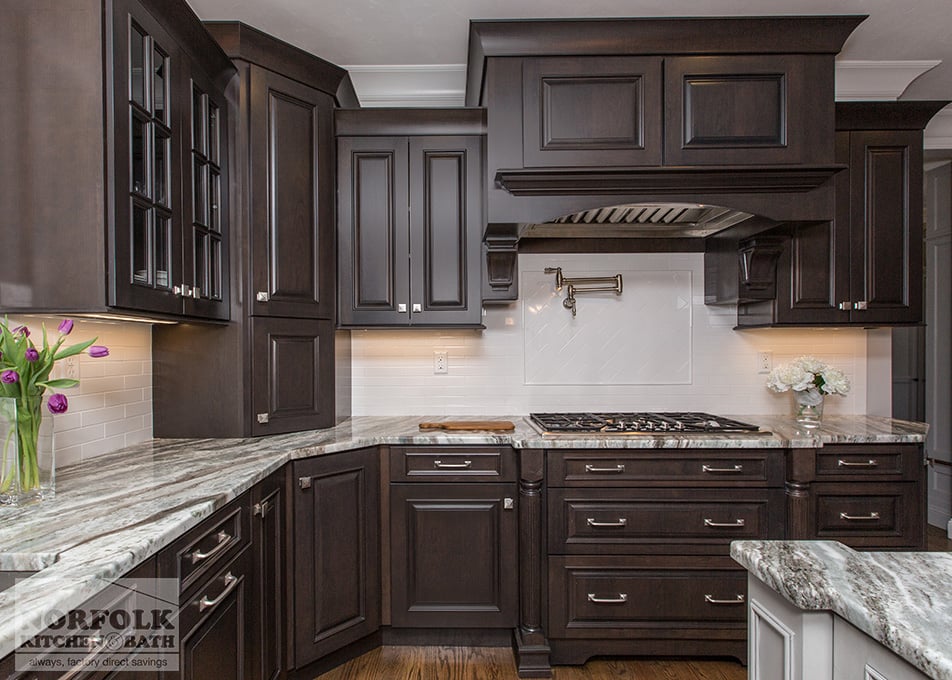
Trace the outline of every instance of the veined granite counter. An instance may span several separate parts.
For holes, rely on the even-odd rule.
[[[788,416],[734,416],[761,426],[772,434],[590,436],[586,435],[543,437],[520,416],[507,417],[516,424],[515,432],[499,434],[480,432],[420,432],[418,422],[451,418],[398,416],[351,418],[330,429],[249,439],[154,440],[57,471],[56,499],[23,508],[0,508],[0,571],[40,571],[0,594],[0,658],[13,651],[16,630],[37,625],[49,611],[64,612],[77,606],[290,460],[379,445],[511,445],[517,448],[811,448],[833,443],[923,442],[927,429],[925,424],[861,416],[828,417],[817,431],[798,429]],[[474,416],[454,419],[486,419]]]
[[[952,557],[950,553],[857,552],[837,542],[827,541],[734,541],[731,546],[731,556],[751,573],[798,608],[806,610],[831,610],[935,680],[952,680]]]

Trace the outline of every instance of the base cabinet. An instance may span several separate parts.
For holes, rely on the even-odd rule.
[[[293,463],[293,527],[291,619],[294,631],[293,638],[295,667],[301,667],[376,631],[380,625],[380,603],[379,454],[375,447],[297,461]]]
[[[256,485],[252,491],[252,540],[254,567],[254,613],[252,617],[254,653],[254,664],[250,678],[254,680],[280,680],[287,673],[287,653],[286,649],[288,621],[286,603],[286,555],[287,545],[285,533],[286,521],[286,466]]]

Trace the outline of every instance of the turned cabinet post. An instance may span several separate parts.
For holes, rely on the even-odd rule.
[[[543,533],[542,521],[544,464],[545,457],[542,449],[524,449],[519,451],[519,547],[520,607],[519,626],[515,632],[518,673],[520,677],[548,677],[552,674],[549,658],[550,650],[542,627],[542,595],[545,584]]]
[[[817,449],[791,449],[787,451],[785,488],[787,503],[786,540],[799,540],[813,538],[815,531],[814,505],[811,486],[815,479]]]

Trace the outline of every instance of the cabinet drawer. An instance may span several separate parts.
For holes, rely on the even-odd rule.
[[[816,474],[818,480],[849,479],[859,481],[902,480],[915,481],[921,473],[922,463],[920,447],[916,445],[852,445],[848,446],[826,446],[816,452]]]
[[[549,493],[549,544],[551,552],[590,552],[594,549],[609,552],[638,552],[647,548],[664,550],[663,546],[680,549],[708,547],[703,552],[725,553],[731,540],[779,537],[782,531],[782,517],[771,517],[767,509],[782,507],[782,498],[769,502],[770,491],[744,490],[728,494],[721,490],[602,489],[551,489]]]
[[[729,558],[706,558],[585,556],[581,557],[551,557],[549,569],[549,636],[554,637],[640,637],[649,631],[660,637],[679,637],[692,628],[719,626],[746,628],[747,572],[736,567]]]
[[[515,481],[517,473],[514,452],[510,447],[463,447],[442,446],[438,447],[392,447],[390,453],[391,473],[390,480],[396,482],[410,481],[419,482],[431,481],[442,482],[462,481],[469,482],[485,481],[498,482],[506,482]]]
[[[922,548],[924,529],[921,508],[921,499],[917,493],[918,485],[914,483],[871,483],[865,484],[841,483],[837,484],[817,484],[815,488],[815,516],[816,538],[841,541],[855,547],[869,548],[904,547],[917,549]]]
[[[250,496],[246,494],[236,501],[226,506],[188,532],[160,554],[159,568],[161,577],[180,579],[180,593],[185,593],[197,585],[200,580],[217,569],[250,542]]]
[[[698,486],[781,486],[783,479],[783,454],[781,450],[774,451],[763,449],[724,451],[720,450],[698,450],[694,451],[658,449],[644,451],[622,450],[551,450],[547,452],[548,477],[550,486],[661,486],[685,485]]]

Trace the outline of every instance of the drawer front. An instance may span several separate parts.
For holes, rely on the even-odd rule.
[[[197,586],[202,579],[207,577],[250,542],[250,496],[246,494],[237,501],[226,506],[188,532],[160,554],[160,575],[167,578],[179,578],[181,594]]]
[[[392,447],[390,454],[391,482],[424,482],[428,481],[443,482],[461,481],[470,482],[486,481],[497,482],[515,482],[517,473],[514,450],[509,447],[477,447],[432,446],[428,447]]]
[[[686,628],[715,626],[746,627],[747,572],[731,564],[728,558],[714,561],[710,558],[603,557],[550,557],[549,600],[549,636],[554,637],[634,637],[647,631],[669,631],[673,635],[681,635]]]
[[[843,484],[817,484],[815,488],[816,499],[815,516],[816,538],[841,541],[855,547],[905,547],[918,549],[922,547],[924,529],[921,508],[921,501],[916,491],[920,486],[914,483]]]
[[[828,446],[816,451],[816,474],[818,480],[827,480],[848,479],[858,481],[900,480],[916,481],[922,472],[922,460],[920,447],[916,445],[853,445],[849,446]]]
[[[731,540],[780,537],[780,522],[772,530],[768,491],[746,490],[742,493],[726,493],[720,490],[701,489],[689,491],[638,489],[571,490],[565,489],[549,489],[549,552],[590,552],[594,549],[622,552],[627,548],[649,545],[683,546],[687,544],[718,546],[723,552]],[[783,504],[779,499],[774,508]]]
[[[547,452],[549,486],[671,486],[675,484],[679,486],[781,486],[783,481],[783,450],[701,450],[693,451],[665,449],[637,450],[551,450]]]

